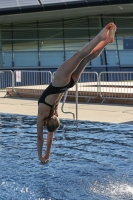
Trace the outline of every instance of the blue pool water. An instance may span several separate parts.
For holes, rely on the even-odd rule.
[[[72,121],[64,120],[61,121],[61,126],[54,138],[50,162],[46,165],[41,164],[38,160],[37,156],[36,135],[36,117],[11,115],[0,114],[0,184],[0,199],[5,200],[56,200],[133,200],[133,126],[102,123],[96,123],[79,121],[76,123]],[[46,141],[46,134],[44,134],[44,146]]]

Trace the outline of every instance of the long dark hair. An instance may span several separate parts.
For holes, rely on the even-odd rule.
[[[56,108],[58,105],[55,103],[52,107],[50,111],[50,113],[48,117],[49,120],[54,114],[54,112]]]
[[[56,115],[54,115],[54,112],[56,108],[58,105],[56,104],[54,104],[51,109],[50,112],[50,113],[47,119],[46,127],[49,132],[54,132],[58,129],[60,125],[60,121]]]

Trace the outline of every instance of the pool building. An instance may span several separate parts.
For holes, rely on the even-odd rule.
[[[114,22],[117,26],[117,31],[115,41],[114,43],[107,46],[99,57],[95,59],[86,66],[86,71],[93,71],[97,72],[108,71],[132,71],[133,67],[133,4],[132,0],[103,0],[105,1],[97,0],[62,0],[51,0],[47,1],[41,0],[26,1],[22,0],[12,0],[9,2],[2,0],[0,7],[0,70],[42,70],[51,71],[51,72],[55,71],[62,62],[72,56],[75,52],[79,50],[88,42],[109,22]]]

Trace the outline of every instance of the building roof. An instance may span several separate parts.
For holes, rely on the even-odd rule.
[[[0,0],[0,15],[14,14],[36,12],[42,11],[59,10],[73,8],[84,7],[99,6],[108,5],[121,4],[125,4],[132,3],[132,0],[31,0],[10,0],[6,1],[4,0]]]

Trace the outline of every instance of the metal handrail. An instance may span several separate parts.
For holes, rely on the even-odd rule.
[[[65,93],[62,105],[61,107],[61,111],[66,114],[72,114],[73,116],[74,121],[75,119],[75,114],[71,112],[66,112],[63,110],[66,99],[68,93],[68,89]]]
[[[66,112],[63,110],[66,99],[68,92],[68,90],[67,90],[64,96],[63,102],[61,107],[61,111],[66,114],[72,114],[73,116],[74,121],[75,119],[75,114],[72,112]],[[78,85],[76,82],[76,120],[78,120]]]

